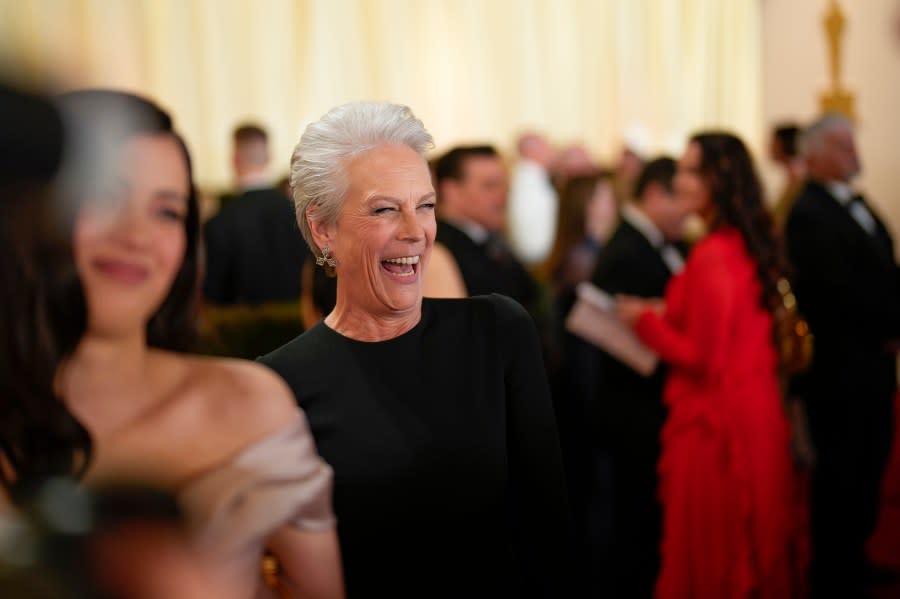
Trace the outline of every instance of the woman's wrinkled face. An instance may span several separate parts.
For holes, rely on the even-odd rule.
[[[423,292],[422,274],[427,266],[436,233],[435,208],[435,194],[426,161],[417,153],[405,145],[384,145],[356,158],[347,167],[349,186],[336,224],[327,227],[328,243],[337,262],[338,296],[356,307],[377,316],[394,315],[419,309]]]
[[[120,161],[104,189],[86,202],[79,212],[74,229],[74,257],[87,302],[89,331],[102,335],[114,335],[144,326],[165,300],[185,256],[186,242],[185,222],[188,214],[189,176],[186,162],[177,140],[169,134],[137,135],[124,143],[119,154]]]
[[[700,215],[705,221],[713,209],[710,191],[700,172],[702,161],[702,149],[696,142],[691,142],[679,162],[673,184],[677,202],[681,203],[683,209],[686,213]]]

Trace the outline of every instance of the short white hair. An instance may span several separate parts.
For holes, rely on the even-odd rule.
[[[333,108],[319,120],[308,125],[293,152],[291,160],[291,185],[297,221],[304,238],[315,255],[320,257],[321,251],[314,242],[306,216],[320,222],[336,223],[349,184],[346,168],[350,161],[378,147],[386,145],[403,145],[409,147],[425,159],[427,153],[434,145],[432,137],[408,106],[389,103],[367,102],[355,102]]]
[[[800,140],[800,153],[805,157],[819,154],[825,147],[825,138],[827,133],[837,130],[846,130],[853,131],[853,126],[850,120],[842,115],[834,113],[830,113],[824,115],[816,120],[803,131]]]

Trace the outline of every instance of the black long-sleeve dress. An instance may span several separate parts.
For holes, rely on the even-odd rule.
[[[321,323],[261,360],[287,380],[307,416],[320,453],[335,471],[334,504],[349,597],[400,596],[439,597],[565,596],[569,519],[557,432],[534,324],[522,307],[504,296],[493,295],[460,300],[423,300],[421,322],[402,336],[382,342],[361,342],[344,337]]]

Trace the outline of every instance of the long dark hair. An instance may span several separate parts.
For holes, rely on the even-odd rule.
[[[173,131],[171,117],[151,102],[130,94],[104,90],[90,90],[67,93],[57,100],[63,118],[66,141],[65,165],[57,179],[52,205],[45,193],[30,203],[28,208],[13,213],[16,222],[8,225],[10,231],[23,226],[30,234],[2,237],[14,252],[3,252],[2,276],[5,289],[16,291],[5,302],[0,328],[5,355],[1,368],[11,368],[0,385],[0,449],[7,468],[0,467],[0,480],[15,502],[24,499],[24,494],[50,476],[82,476],[90,462],[92,445],[89,433],[69,411],[54,389],[55,374],[67,357],[71,355],[86,330],[87,306],[71,253],[71,235],[78,208],[96,192],[98,183],[107,175],[116,154],[127,139],[141,134],[170,134],[180,143],[192,182],[190,158],[183,142]],[[186,350],[192,345],[198,304],[199,238],[199,213],[195,189],[191,182],[185,226],[187,244],[184,260],[167,297],[147,324],[147,339],[149,346],[176,351]]]
[[[541,269],[545,277],[550,278],[556,276],[560,267],[573,248],[583,241],[586,236],[586,209],[598,185],[605,182],[611,183],[611,173],[603,171],[599,171],[591,174],[579,175],[568,179],[563,183],[559,197],[559,214],[554,245],[548,259]]]
[[[711,224],[713,228],[725,225],[733,226],[739,231],[744,241],[747,251],[756,265],[758,278],[761,284],[761,303],[766,310],[773,311],[781,302],[777,284],[786,270],[781,247],[774,230],[773,220],[764,203],[762,187],[749,152],[741,140],[732,134],[724,132],[704,132],[693,136],[690,141],[697,144],[701,151],[700,175],[704,179],[712,200],[718,211],[716,221]]]

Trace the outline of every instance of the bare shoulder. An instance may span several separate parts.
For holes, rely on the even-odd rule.
[[[442,298],[462,298],[467,296],[465,284],[455,258],[446,246],[436,241],[433,246],[427,269],[424,274],[424,293],[425,297]]]
[[[186,358],[188,367],[186,384],[191,391],[186,395],[194,397],[200,404],[205,416],[221,427],[245,438],[253,438],[286,426],[299,412],[294,396],[285,382],[275,373],[265,366],[246,360],[192,356]]]

